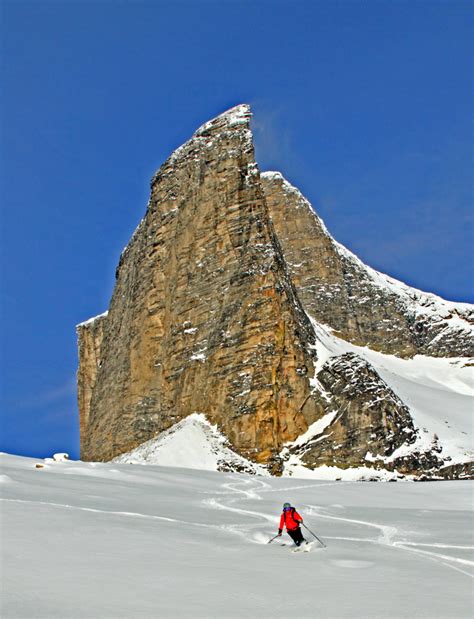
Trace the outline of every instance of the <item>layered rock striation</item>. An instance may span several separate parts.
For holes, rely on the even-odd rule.
[[[288,457],[299,455],[305,467],[314,468],[324,465],[384,467],[417,474],[438,471],[446,465],[442,458],[412,457],[418,434],[407,406],[380,377],[370,363],[353,352],[322,360],[315,324],[328,324],[340,338],[378,350],[408,357],[420,352],[440,356],[464,355],[472,349],[468,329],[471,310],[413,290],[369,269],[333,240],[306,200],[277,173],[260,174],[254,155],[248,105],[238,106],[204,125],[164,163],[153,178],[147,212],[120,258],[109,312],[78,326],[79,350],[78,390],[82,460],[109,460],[144,444],[193,414],[202,414],[224,434],[233,450],[245,458],[266,465],[271,472],[280,474]]]
[[[151,195],[146,214],[120,259],[116,284],[107,317],[101,321],[100,359],[92,388],[81,383],[81,452],[83,459],[108,459],[143,443],[193,412],[205,413],[212,423],[217,423],[239,452],[258,461],[268,461],[280,450],[284,441],[296,438],[321,412],[311,394],[309,380],[314,365],[310,345],[315,335],[297,297],[273,232],[256,164],[249,124],[251,115],[247,106],[240,106],[201,127],[191,139],[168,159],[152,180]],[[92,375],[88,350],[97,350],[95,328],[87,325],[79,327],[81,357],[80,376]]]

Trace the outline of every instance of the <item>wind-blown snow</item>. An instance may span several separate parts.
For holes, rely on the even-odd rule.
[[[116,458],[114,462],[141,464],[156,464],[167,466],[217,471],[222,469],[244,471],[255,474],[269,475],[265,468],[242,457],[231,449],[226,438],[215,425],[209,423],[203,414],[194,413],[179,422],[163,433],[157,438],[146,442],[134,450]]]
[[[472,617],[472,576],[474,572],[471,485],[469,481],[391,484],[313,482],[301,479],[269,478],[152,466],[142,467],[111,463],[56,462],[35,470],[35,459],[1,455],[1,470],[9,481],[2,485],[2,619],[146,619],[255,618],[340,619],[466,619]],[[297,507],[308,527],[328,545],[324,550],[315,541],[307,553],[293,553],[287,535],[269,545],[267,541],[276,533],[281,506],[287,500]]]

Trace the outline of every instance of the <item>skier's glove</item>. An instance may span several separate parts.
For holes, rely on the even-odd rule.
[[[279,529],[278,532],[278,536],[281,536],[282,534],[282,529]]]

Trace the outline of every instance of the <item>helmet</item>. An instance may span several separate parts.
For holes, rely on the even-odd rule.
[[[291,509],[291,504],[287,502],[283,504],[283,510]]]

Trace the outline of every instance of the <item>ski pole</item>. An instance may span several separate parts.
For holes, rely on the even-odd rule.
[[[276,535],[270,539],[267,543],[269,544],[273,541],[278,537],[279,537],[279,534]]]
[[[301,523],[315,538],[325,549],[327,546],[303,523]]]

